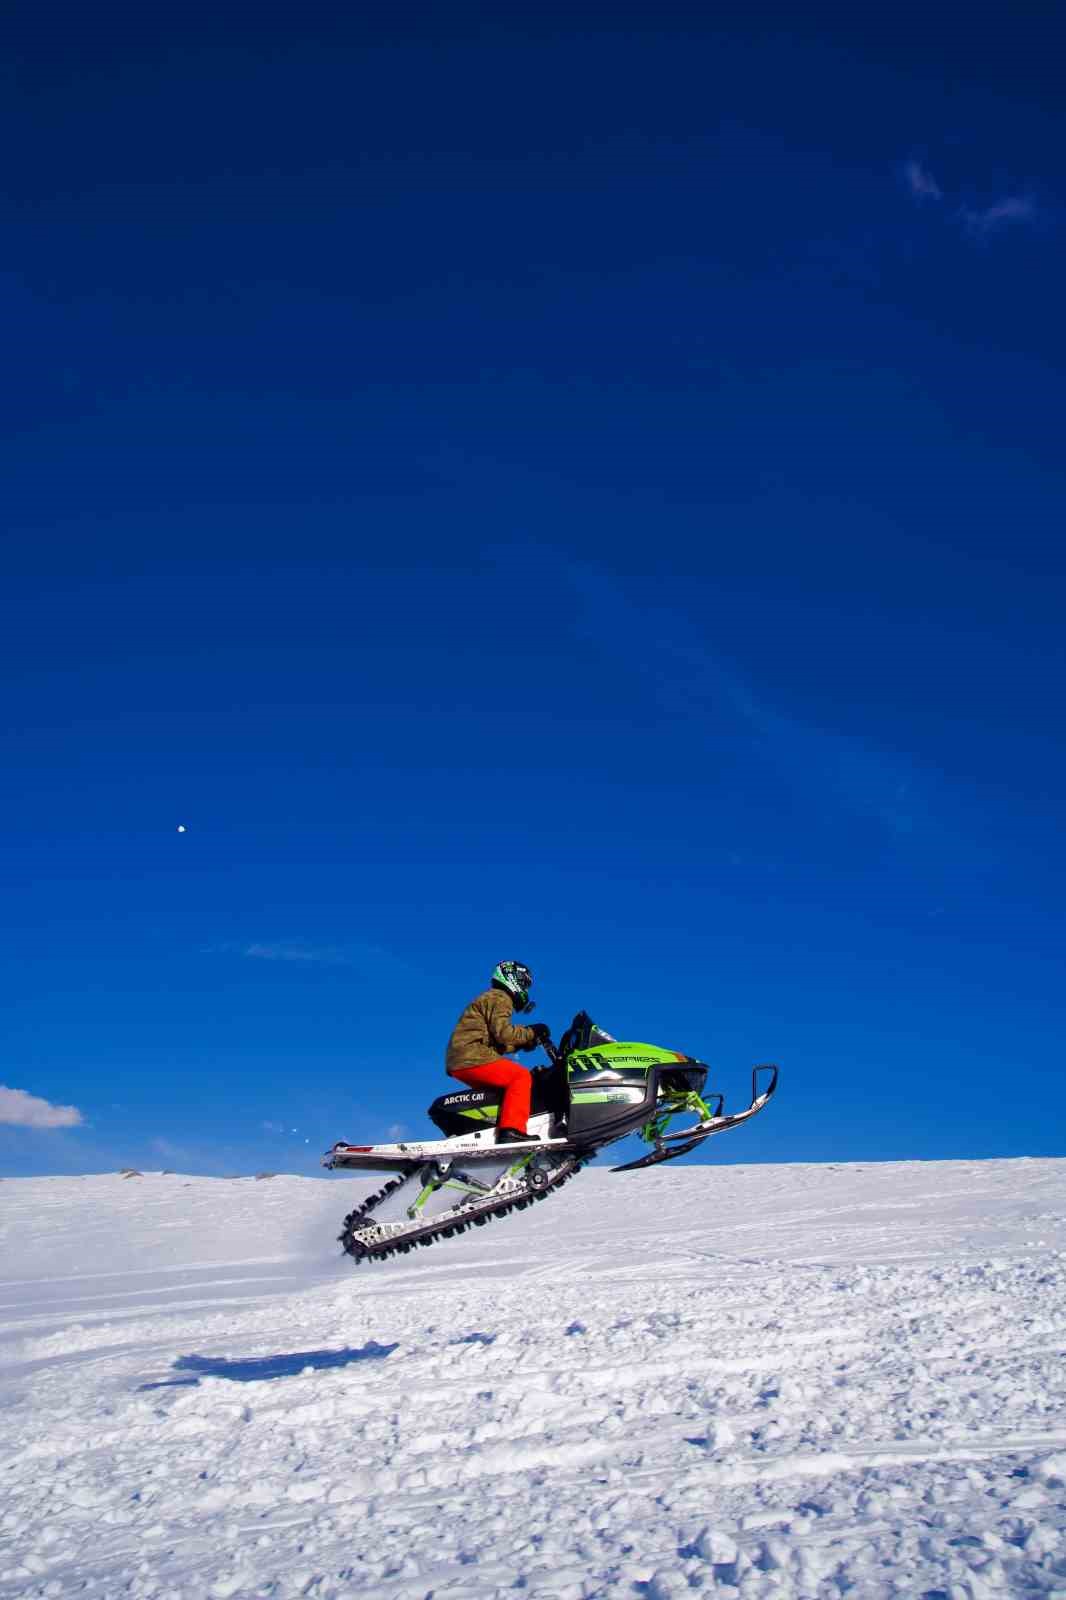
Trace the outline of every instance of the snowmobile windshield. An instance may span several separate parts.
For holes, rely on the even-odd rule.
[[[611,1034],[597,1025],[585,1011],[579,1011],[575,1016],[559,1042],[559,1052],[564,1061],[568,1055],[575,1051],[587,1049],[598,1044],[607,1044],[616,1042]]]

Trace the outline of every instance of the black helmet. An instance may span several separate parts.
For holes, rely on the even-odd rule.
[[[515,1010],[523,1012],[532,1009],[529,997],[529,992],[533,984],[533,974],[525,964],[512,961],[501,961],[495,968],[492,975],[492,984],[504,990],[513,997]]]

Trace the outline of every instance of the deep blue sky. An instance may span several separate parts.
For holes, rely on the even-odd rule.
[[[557,1029],[582,1004],[614,1032],[703,1055],[731,1100],[744,1099],[751,1061],[782,1062],[776,1107],[713,1153],[731,1161],[1065,1154],[1064,1028],[1064,315],[1062,30],[1041,6],[941,18],[917,7],[874,18],[815,7],[676,8],[409,7],[394,15],[310,3],[294,9],[193,8],[14,9],[0,111],[5,160],[3,482],[2,1083],[84,1113],[80,1129],[0,1128],[0,1171],[79,1171],[130,1163],[210,1171],[311,1170],[328,1142],[422,1128],[453,1017],[505,955],[536,967],[541,1015]]]

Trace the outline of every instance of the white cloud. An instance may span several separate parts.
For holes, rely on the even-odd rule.
[[[956,205],[944,212],[945,220],[963,228],[972,238],[983,239],[1005,228],[1020,224],[1037,224],[1043,220],[1042,210],[1033,194],[1024,192],[1005,195],[984,206]],[[920,159],[912,157],[902,165],[903,178],[911,194],[919,203],[943,201],[947,198],[943,189],[928,167]]]
[[[203,946],[203,954],[234,955],[247,959],[307,967],[314,965],[349,968],[368,981],[385,972],[397,978],[411,978],[411,968],[391,952],[372,945],[359,942],[339,944],[318,944],[299,938],[228,941]]]
[[[941,188],[931,173],[916,159],[912,159],[904,166],[904,174],[911,192],[919,199],[941,200],[943,196]]]
[[[338,946],[315,947],[306,945],[301,942],[289,942],[283,941],[270,943],[254,942],[242,948],[242,954],[249,958],[285,962],[318,963],[332,965],[351,965],[351,956]]]
[[[256,960],[309,965],[316,964],[339,966],[356,966],[359,953],[358,949],[334,945],[313,945],[301,940],[283,940],[265,941],[257,940],[246,943],[232,941],[205,946],[204,954],[233,954]]]
[[[1037,204],[1031,196],[1018,195],[1006,197],[982,209],[963,208],[959,214],[960,219],[970,231],[982,236],[1012,224],[1037,222],[1039,214]]]
[[[176,1144],[162,1136],[151,1139],[151,1148],[153,1152],[170,1161],[187,1161],[190,1157],[190,1152],[184,1147]]]
[[[0,1085],[0,1124],[42,1129],[48,1129],[78,1126],[83,1122],[83,1115],[75,1106],[57,1106],[42,1098],[23,1090]]]

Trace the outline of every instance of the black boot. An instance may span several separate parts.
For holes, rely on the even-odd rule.
[[[495,1144],[510,1144],[522,1142],[530,1142],[530,1136],[526,1133],[513,1128],[504,1127],[496,1129]]]

